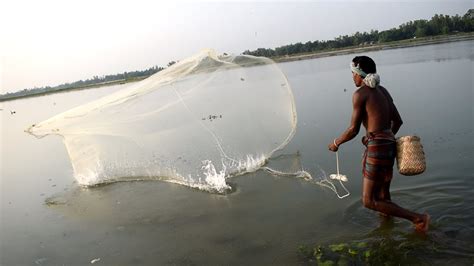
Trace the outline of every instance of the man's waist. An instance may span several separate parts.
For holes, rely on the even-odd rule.
[[[367,132],[366,137],[367,137],[367,141],[376,140],[388,140],[395,141],[395,137],[391,129],[386,129],[382,130],[370,132]]]

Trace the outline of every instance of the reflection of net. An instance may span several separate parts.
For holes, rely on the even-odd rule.
[[[83,185],[90,185],[121,180],[157,178],[203,189],[221,192],[228,188],[224,177],[254,170],[260,167],[273,152],[285,146],[294,134],[296,123],[296,113],[291,89],[284,75],[271,59],[243,55],[235,56],[218,56],[211,50],[207,50],[184,60],[156,74],[121,91],[62,113],[26,130],[37,137],[54,134],[63,136],[78,182]]]

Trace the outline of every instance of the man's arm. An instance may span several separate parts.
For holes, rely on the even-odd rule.
[[[394,135],[396,135],[400,128],[403,123],[403,122],[399,113],[398,110],[393,102],[393,99],[388,91],[383,87],[381,87],[382,91],[386,96],[388,99],[390,105],[391,115],[391,131],[392,131]]]
[[[392,120],[391,131],[392,131],[394,135],[396,135],[400,128],[403,123],[403,122],[399,113],[396,107],[392,101]]]
[[[350,126],[347,129],[340,137],[335,139],[334,142],[329,145],[329,149],[332,151],[337,151],[339,145],[348,141],[356,137],[359,132],[365,110],[365,99],[362,94],[358,91],[353,94],[353,109]]]

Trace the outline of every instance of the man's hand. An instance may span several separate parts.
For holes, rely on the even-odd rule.
[[[328,147],[329,150],[334,152],[338,151],[338,148],[333,142],[329,144]]]

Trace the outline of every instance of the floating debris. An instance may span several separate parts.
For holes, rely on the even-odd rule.
[[[36,260],[35,261],[36,266],[37,265],[41,265],[49,259],[45,258],[40,258]]]
[[[45,204],[48,206],[62,205],[66,205],[67,203],[68,202],[64,199],[57,197],[50,197],[45,199]]]
[[[93,264],[100,261],[102,259],[99,258],[91,260],[91,264]]]
[[[218,118],[222,118],[224,116],[220,115],[210,115],[207,117],[205,117],[200,120],[206,121],[204,120],[208,120],[212,122],[214,120]]]

